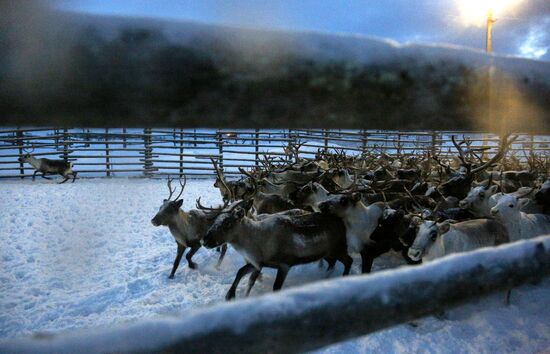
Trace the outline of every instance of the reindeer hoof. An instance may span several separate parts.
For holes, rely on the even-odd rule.
[[[174,275],[171,275],[167,278],[171,279],[174,279]]]
[[[197,267],[196,263],[192,262],[189,262],[189,268],[194,269],[198,268]]]
[[[226,294],[225,299],[227,301],[229,301],[235,298],[235,293],[231,291],[230,291]]]

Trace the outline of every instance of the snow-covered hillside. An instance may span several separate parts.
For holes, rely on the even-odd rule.
[[[175,21],[146,18],[103,16],[72,13],[63,19],[69,22],[80,25],[98,26],[107,36],[114,36],[119,28],[136,27],[158,29],[165,33],[172,41],[186,45],[195,46],[198,40],[210,39],[213,43],[224,42],[229,43],[234,50],[244,56],[260,52],[263,56],[267,53],[279,54],[284,53],[310,58],[317,61],[330,60],[344,60],[367,64],[376,63],[381,64],[414,62],[439,64],[443,61],[460,63],[473,68],[485,67],[491,63],[506,73],[550,83],[550,63],[546,62],[512,56],[498,55],[488,56],[484,50],[456,45],[444,44],[407,43],[402,44],[390,39],[360,34],[336,33],[309,30],[301,31],[250,28],[225,25],[207,24],[189,21]]]
[[[217,252],[201,249],[194,257],[199,270],[190,270],[183,260],[174,280],[168,279],[176,247],[167,229],[153,227],[150,222],[167,193],[164,180],[118,178],[114,179],[82,179],[73,184],[58,185],[53,181],[23,181],[13,180],[0,182],[0,261],[2,272],[0,276],[0,339],[19,337],[38,332],[55,332],[66,329],[95,327],[165,316],[184,315],[186,310],[208,306],[222,301],[236,271],[244,263],[239,255],[231,249],[220,270],[215,269]],[[510,307],[504,307],[504,297],[501,293],[448,312],[443,319],[427,318],[410,325],[403,325],[325,349],[326,352],[454,352],[506,353],[511,352],[542,352],[550,350],[550,280],[538,285],[528,285],[513,291]],[[339,264],[333,273],[327,273],[313,264],[291,269],[284,288],[340,276],[342,270]],[[201,197],[204,204],[216,204],[220,199],[210,180],[189,180],[184,199],[184,209],[192,208],[196,198]],[[253,297],[269,292],[274,280],[274,272],[267,270],[252,292]],[[396,255],[389,255],[375,261],[375,271],[404,264]],[[360,259],[356,259],[352,272],[358,274]],[[237,293],[237,297],[243,297],[244,284]]]

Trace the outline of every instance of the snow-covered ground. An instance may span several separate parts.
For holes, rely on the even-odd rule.
[[[93,327],[146,319],[166,315],[185,315],[185,310],[207,306],[222,301],[236,271],[244,263],[236,252],[230,249],[220,271],[215,269],[217,252],[201,249],[194,257],[199,270],[190,270],[184,259],[173,281],[167,278],[177,249],[167,229],[154,227],[150,222],[167,193],[165,180],[115,178],[111,179],[82,179],[73,184],[58,185],[53,181],[39,180],[35,182],[14,180],[0,182],[0,328],[0,339],[19,337],[37,332],[55,332],[67,329]],[[510,307],[504,307],[504,295],[498,294],[448,312],[442,320],[431,317],[417,321],[414,325],[402,325],[351,341],[326,348],[326,352],[481,352],[491,353],[522,352],[550,352],[550,279],[538,285],[530,285],[514,290]],[[341,265],[332,273],[327,273],[314,264],[292,268],[285,284],[286,288],[341,275]],[[219,197],[210,180],[189,180],[184,199],[184,209],[192,207],[199,195],[204,204],[218,204]],[[264,271],[263,280],[257,283],[250,296],[257,296],[269,292],[274,280],[274,271]],[[393,254],[375,260],[374,269],[378,270],[403,265],[402,261]],[[352,273],[359,273],[360,260],[356,257]],[[245,280],[236,296],[243,297]]]

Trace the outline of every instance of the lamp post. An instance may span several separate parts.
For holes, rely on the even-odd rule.
[[[492,50],[492,33],[493,23],[497,21],[494,18],[492,9],[490,9],[489,11],[488,9],[487,20],[486,41],[486,52],[491,54]]]

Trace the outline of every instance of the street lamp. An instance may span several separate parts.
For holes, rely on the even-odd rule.
[[[523,0],[458,0],[457,4],[458,4],[460,15],[463,23],[468,26],[476,26],[480,27],[486,24],[486,53],[492,53],[492,31],[493,25],[498,17],[518,5]]]
[[[494,18],[493,12],[491,9],[488,11],[487,18],[486,41],[486,52],[491,54],[492,50],[492,30],[493,24],[496,20]]]
[[[459,8],[460,16],[464,25],[480,27],[486,24],[486,43],[485,47],[487,55],[492,53],[492,35],[493,25],[500,16],[507,11],[518,5],[523,0],[457,0],[457,4]],[[485,118],[487,126],[492,130],[496,128],[498,124],[494,120],[493,107],[494,109],[493,94],[493,80],[495,68],[491,57],[487,72],[486,85],[487,90],[486,95],[487,109]],[[499,121],[498,128],[502,133],[506,128],[506,121]]]

